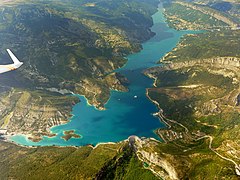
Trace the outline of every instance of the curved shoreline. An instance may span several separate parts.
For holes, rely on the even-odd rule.
[[[176,37],[175,36],[172,38],[176,38],[176,40],[178,41],[176,42],[174,42],[174,48],[178,42],[181,40],[177,38],[183,37],[181,36],[188,33],[189,32],[182,31],[180,33],[176,34]],[[159,23],[165,23],[166,26],[166,20],[164,17],[160,17],[160,18],[164,18],[164,22],[162,19],[154,19],[158,22],[155,22],[155,25]],[[154,61],[155,64],[147,64],[144,67],[147,65],[149,66],[145,68],[148,68],[149,68],[155,65],[159,65],[157,63],[159,59],[160,58],[156,58]],[[129,59],[128,62],[122,67],[118,69],[117,70],[117,71],[122,70],[131,70],[126,68],[130,68],[126,66],[130,61]],[[73,111],[70,113],[72,114],[72,118],[70,118],[68,124],[72,121],[73,121],[75,117],[77,118]],[[76,95],[79,96],[80,96],[84,98],[84,101],[86,101],[87,106],[89,106],[93,107],[93,106],[89,104],[87,100],[84,96],[80,95]],[[162,9],[158,7],[158,11],[154,14],[161,13],[162,16]],[[146,98],[149,102],[155,104],[147,96]],[[157,129],[155,128],[160,128],[160,126],[158,126],[151,130],[152,132],[150,133],[155,132],[153,131]],[[59,127],[60,126],[55,126],[50,128],[51,132],[55,133],[51,130],[54,128]],[[172,31],[174,29],[169,28],[169,30],[171,30],[169,33],[175,33],[173,32]],[[158,36],[156,39],[158,42],[162,42],[162,39],[158,40]],[[111,141],[110,139],[109,143],[114,142],[119,142],[119,140],[115,141]],[[151,112],[150,116],[151,115],[152,116],[157,113]],[[161,52],[161,50],[158,55],[156,55],[162,57]],[[100,142],[97,142],[95,146],[96,146],[99,144],[101,144],[101,140]],[[96,111],[103,111],[98,109],[97,109],[94,107]],[[153,84],[152,79],[151,79],[148,77],[150,79],[151,83],[151,85]],[[162,120],[158,117],[159,122],[162,122]],[[81,134],[83,137],[84,139],[85,135],[81,133],[78,134]],[[159,33],[157,34],[156,32],[156,34],[153,38],[156,36],[160,35]],[[64,145],[62,146],[72,146],[70,145],[62,144]],[[146,89],[145,89],[144,93],[146,97]],[[38,146],[47,146],[45,145],[35,145]],[[149,45],[151,42],[151,38],[149,41]],[[113,91],[115,90],[111,90],[111,93],[115,92]],[[146,88],[148,87],[143,86],[142,88]],[[62,129],[62,131],[66,130],[67,129]],[[136,54],[140,54],[140,52],[136,53]],[[140,98],[140,96],[136,99],[136,100]],[[168,33],[168,28],[166,31]],[[139,134],[135,134],[138,136],[139,136]],[[131,54],[130,56],[133,55],[135,54]],[[80,146],[84,146],[82,145],[77,145]],[[142,45],[144,46],[144,42]],[[163,33],[162,32],[158,31],[161,33]],[[164,34],[165,32],[165,31],[163,31]],[[156,107],[155,105],[152,106]],[[55,132],[57,135],[58,133]],[[148,42],[147,40],[146,44]],[[143,63],[145,63],[144,60]],[[143,75],[142,72],[141,75]],[[154,133],[155,135],[157,134],[155,133]],[[167,52],[169,51],[168,49]],[[107,103],[108,104],[109,100]],[[164,121],[163,123],[165,124]],[[65,125],[60,125],[63,126]],[[27,146],[29,145],[24,145]],[[140,56],[139,58],[141,58]],[[146,63],[148,63],[147,61]],[[146,77],[145,75],[144,77]],[[132,128],[131,126],[130,128]],[[71,129],[73,129],[72,127]],[[140,136],[142,136],[141,134]],[[152,137],[151,135],[150,137]],[[18,144],[17,142],[16,144]],[[165,55],[165,52],[164,53]],[[137,71],[137,68],[136,69]],[[174,40],[175,41],[175,39]]]

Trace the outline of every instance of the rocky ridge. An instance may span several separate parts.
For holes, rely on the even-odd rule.
[[[238,24],[229,18],[216,11],[215,11],[212,9],[206,7],[200,6],[193,4],[181,1],[174,1],[174,3],[175,3],[188,7],[186,8],[191,8],[195,10],[197,10],[205,14],[211,15],[213,17],[221,21],[222,21],[227,24],[232,28],[234,29],[238,27]]]

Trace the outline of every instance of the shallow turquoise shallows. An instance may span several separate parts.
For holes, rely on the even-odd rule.
[[[96,110],[93,106],[88,106],[86,100],[83,96],[79,96],[81,102],[74,106],[72,114],[74,115],[69,123],[51,128],[52,132],[58,135],[52,138],[45,137],[42,141],[35,143],[29,140],[24,136],[18,135],[11,138],[11,140],[21,145],[34,146],[40,145],[41,146],[55,145],[62,146],[79,146],[89,144],[95,145],[102,142],[114,142],[123,140],[127,138],[131,135],[135,135],[143,137],[150,137],[159,138],[154,134],[154,130],[160,127],[164,127],[164,125],[155,117],[151,114],[157,112],[157,108],[146,96],[146,88],[152,87],[153,80],[148,78],[142,74],[142,70],[155,66],[157,61],[165,54],[173,49],[184,34],[193,33],[188,31],[176,31],[167,27],[162,11],[159,7],[159,11],[153,15],[154,24],[151,30],[157,34],[148,41],[142,44],[143,48],[141,52],[127,56],[128,62],[124,67],[116,70],[127,77],[130,81],[129,90],[131,91],[125,93],[113,91],[111,93],[111,98],[105,106],[107,110],[103,111]],[[79,139],[73,138],[68,141],[63,140],[61,137],[66,130],[75,130],[75,132],[83,137]]]

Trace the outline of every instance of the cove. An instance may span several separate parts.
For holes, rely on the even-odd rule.
[[[127,56],[128,61],[126,65],[116,71],[127,77],[130,82],[129,88],[129,92],[123,92],[111,91],[111,97],[106,105],[106,111],[99,111],[92,106],[88,105],[86,100],[83,96],[79,96],[81,102],[74,106],[72,113],[73,115],[69,123],[51,128],[51,132],[57,134],[57,136],[50,138],[44,136],[42,141],[36,143],[29,140],[23,135],[18,135],[11,137],[11,140],[18,144],[28,146],[48,146],[52,145],[63,146],[80,146],[88,144],[92,144],[95,145],[99,143],[111,142],[115,142],[123,140],[127,138],[131,135],[136,135],[142,137],[153,137],[159,139],[155,133],[154,135],[154,130],[158,128],[165,127],[158,118],[151,115],[159,110],[157,108],[146,96],[146,88],[152,87],[153,80],[141,74],[143,70],[157,65],[156,62],[168,52],[174,48],[184,34],[197,33],[192,31],[177,31],[168,27],[163,14],[163,8],[159,7],[158,11],[152,16],[154,26],[150,29],[157,34],[146,42],[142,44],[143,49],[140,52]],[[81,139],[75,139],[73,138],[68,141],[62,140],[63,132],[67,130],[74,130],[77,134],[81,135]]]

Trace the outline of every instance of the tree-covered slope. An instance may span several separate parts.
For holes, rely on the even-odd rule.
[[[30,148],[20,147],[13,144],[2,142],[0,140],[0,173],[0,179],[67,179],[125,179],[158,179],[149,170],[145,169],[142,163],[137,158],[133,150],[129,147],[127,142],[122,142],[114,144],[107,144],[99,145],[93,149],[91,146],[77,147],[46,147]]]
[[[114,85],[118,80],[112,72],[117,68],[122,67],[126,61],[124,58],[125,55],[139,50],[141,47],[140,43],[150,38],[153,34],[149,29],[152,24],[151,15],[156,11],[157,3],[155,0],[150,3],[143,1],[134,0],[128,1],[124,0],[120,1],[72,1],[28,1],[4,2],[0,7],[1,11],[0,26],[1,54],[6,58],[4,50],[10,47],[16,55],[25,63],[21,70],[12,79],[18,79],[24,87],[53,87],[67,89],[85,95],[90,103],[102,109],[109,97],[110,89],[123,90],[127,89],[123,87]],[[0,84],[7,83],[0,80]],[[7,84],[12,86],[15,83]]]

